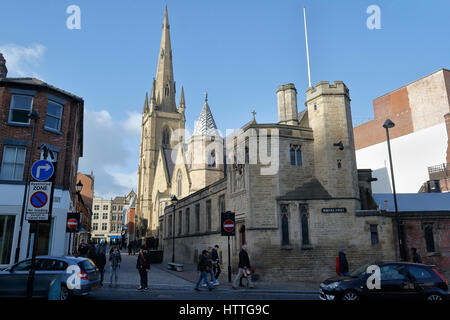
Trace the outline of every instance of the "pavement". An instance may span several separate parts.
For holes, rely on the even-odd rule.
[[[192,291],[199,276],[196,265],[192,264],[184,264],[184,271],[178,271],[168,270],[166,262],[161,264],[152,264],[151,269],[148,274],[148,283],[150,289],[165,290],[188,290]],[[239,288],[239,290],[232,290],[232,284],[228,282],[227,268],[225,265],[218,279],[221,285],[216,286],[217,291],[248,292],[258,293],[305,294],[318,295],[319,283],[297,282],[282,282],[254,281],[255,289],[245,288]],[[131,255],[130,257],[127,252],[122,254],[122,261],[119,273],[118,285],[111,288],[132,289],[136,290],[140,282],[138,272],[136,266],[137,255]],[[110,288],[110,267],[108,262],[105,268],[104,287],[100,289]],[[232,282],[236,275],[232,274]],[[207,291],[206,288],[202,289]]]

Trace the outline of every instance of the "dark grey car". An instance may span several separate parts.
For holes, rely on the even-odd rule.
[[[70,257],[38,256],[36,259],[36,269],[33,294],[33,297],[47,297],[49,292],[50,285],[53,280],[57,278],[61,279],[61,300],[67,300],[73,295],[84,295],[97,288],[100,281],[100,274],[94,263],[90,259],[79,257]],[[25,297],[27,293],[27,284],[29,272],[31,268],[31,259],[26,259],[4,270],[0,271],[0,297]]]

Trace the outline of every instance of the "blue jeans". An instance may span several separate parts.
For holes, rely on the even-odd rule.
[[[208,288],[212,288],[208,281],[207,276],[207,272],[205,271],[201,271],[200,274],[199,278],[195,287],[196,288],[198,288],[202,280],[205,282],[206,282]]]
[[[210,270],[211,277],[211,281],[214,283],[217,281],[214,274],[213,270]],[[204,283],[207,283],[208,282],[207,280],[207,276],[206,278],[206,282],[205,281],[204,279],[203,282]]]

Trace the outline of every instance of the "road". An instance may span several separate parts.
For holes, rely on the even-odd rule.
[[[137,256],[129,256],[123,253],[118,285],[110,286],[110,275],[108,265],[106,268],[104,286],[94,291],[89,295],[80,299],[97,300],[318,300],[317,294],[292,292],[293,291],[273,290],[247,289],[234,290],[227,286],[217,286],[211,293],[204,287],[199,292],[194,290],[194,283],[168,272],[165,265],[153,265],[148,275],[149,291],[138,291],[137,287],[139,284],[139,276],[135,266]]]

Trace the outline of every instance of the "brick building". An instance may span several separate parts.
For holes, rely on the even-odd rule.
[[[44,144],[52,152],[54,159],[50,160],[57,163],[54,197],[51,220],[40,224],[39,233],[39,244],[36,253],[41,254],[63,255],[67,251],[68,243],[68,236],[65,231],[67,212],[72,211],[75,199],[77,170],[79,157],[83,156],[83,116],[84,104],[83,99],[73,94],[55,87],[38,79],[32,78],[7,78],[6,69],[4,65],[4,59],[0,59],[0,158],[1,162],[0,183],[0,227],[2,234],[2,239],[0,251],[0,265],[8,265],[14,262],[18,240],[21,221],[21,213],[26,175],[29,171],[28,163],[31,157],[31,164],[43,157],[43,148]],[[20,260],[31,255],[32,231],[28,222],[24,220],[20,244]],[[39,118],[36,123],[35,147],[31,151],[31,142],[34,120],[29,120],[28,115],[33,110],[37,111]]]
[[[95,177],[92,171],[90,174],[86,174],[80,173],[77,174],[77,183],[81,183],[83,185],[79,196],[77,196],[75,204],[75,210],[81,212],[81,218],[79,231],[75,237],[74,248],[78,247],[81,242],[88,242],[90,239],[91,224],[94,192],[94,185]]]
[[[389,130],[396,187],[396,191],[400,193],[433,192],[439,191],[450,192],[450,146],[449,142],[450,134],[450,71],[446,69],[441,69],[380,97],[373,101],[374,120],[368,122],[354,128],[356,156],[358,168],[371,168],[377,181],[373,183],[373,189],[375,193],[387,193],[392,192],[388,153],[386,141],[386,133],[382,125],[387,118],[391,119],[396,125]],[[439,181],[439,185],[429,183],[424,186],[430,180]]]

